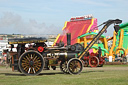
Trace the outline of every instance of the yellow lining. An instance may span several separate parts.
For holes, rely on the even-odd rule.
[[[90,29],[94,22],[94,18],[92,18],[91,23],[91,24],[88,28],[86,33],[89,32]]]
[[[53,47],[57,41],[60,36],[60,35],[59,33],[55,40],[52,46]]]
[[[61,29],[64,30],[66,28],[67,24],[68,21],[65,21],[64,27]]]

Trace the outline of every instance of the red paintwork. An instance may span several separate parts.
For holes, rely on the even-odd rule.
[[[84,61],[88,61],[90,66],[92,67],[96,67],[97,66],[96,61],[98,61],[94,58],[92,59],[93,61],[96,65],[91,65],[90,57],[91,59],[93,56],[97,56],[99,54],[95,53],[92,53],[88,56],[84,56],[83,59]],[[101,57],[100,60],[98,56],[97,58],[99,59],[99,65],[100,65],[104,64],[105,58]]]
[[[41,46],[39,46],[38,49],[39,52],[43,52],[44,50],[45,49]]]
[[[89,20],[74,21],[71,21],[67,22],[67,24],[63,31],[63,33],[58,37],[60,38],[58,38],[56,43],[60,43],[58,42],[63,41],[66,46],[67,44],[67,39],[66,35],[67,33],[71,33],[71,45],[75,44],[76,42],[77,44],[77,37],[81,35],[86,33],[88,29],[89,30],[90,29],[92,31],[96,30],[99,28],[95,29],[92,29],[97,26],[97,19],[94,19],[93,24],[91,25],[92,21],[92,19],[87,19]],[[74,20],[74,18],[71,18],[71,20]],[[90,25],[91,27],[89,28]]]

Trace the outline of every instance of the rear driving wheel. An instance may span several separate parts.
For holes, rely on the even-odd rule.
[[[33,50],[29,51],[28,51],[24,53],[20,56],[19,63],[18,62],[19,66],[19,67],[22,73],[26,74],[24,75],[28,75],[32,76],[37,75],[41,72],[44,67],[44,60],[42,55],[36,51],[31,51]]]
[[[91,56],[89,59],[89,65],[92,67],[97,67],[99,64],[99,59],[95,56]]]

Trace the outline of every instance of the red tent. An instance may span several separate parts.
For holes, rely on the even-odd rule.
[[[77,44],[77,37],[90,31],[94,32],[94,31],[99,29],[94,27],[97,27],[97,19],[95,18],[87,18],[89,19],[85,18],[87,19],[80,18],[76,17],[78,18],[71,18],[71,20],[66,22],[65,21],[65,25],[62,29],[63,33],[62,31],[62,34],[59,34],[54,42],[54,45],[56,45],[56,43],[60,43],[58,42],[63,41],[66,46],[67,44],[67,39],[66,35],[67,33],[71,33],[71,45],[75,44],[76,42]]]

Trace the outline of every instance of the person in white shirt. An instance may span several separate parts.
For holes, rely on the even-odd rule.
[[[126,59],[127,61],[125,62],[128,62],[128,54],[127,52]]]

